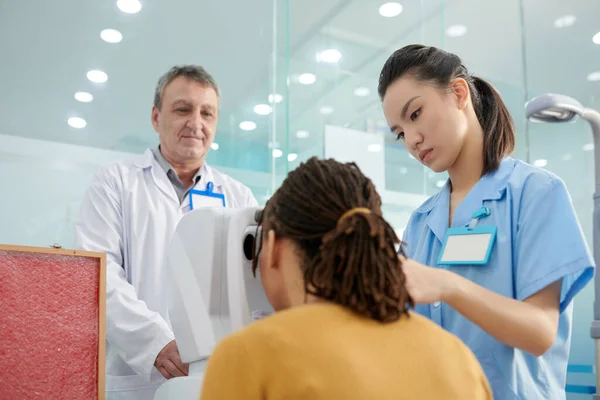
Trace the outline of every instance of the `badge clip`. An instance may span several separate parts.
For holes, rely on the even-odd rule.
[[[490,215],[491,211],[488,207],[481,207],[481,208],[472,213],[472,219],[469,224],[468,226],[468,230],[473,230],[477,224],[479,220],[480,219]]]

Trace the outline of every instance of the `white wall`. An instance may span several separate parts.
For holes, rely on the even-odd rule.
[[[342,162],[355,162],[364,174],[370,178],[378,191],[385,190],[385,171],[384,142],[383,135],[376,133],[371,133],[329,125],[326,124],[324,134],[324,146],[325,158],[332,158]]]
[[[0,243],[39,246],[47,246],[58,243],[65,247],[74,247],[73,222],[78,211],[80,202],[96,170],[101,166],[109,162],[131,156],[131,154],[12,136],[0,134],[0,183],[2,187],[2,194],[0,198]]]
[[[324,133],[324,158],[333,158],[342,162],[355,162],[364,174],[371,179],[382,199],[384,216],[394,228],[400,237],[408,221],[411,212],[427,199],[426,195],[393,191],[386,190],[386,159],[384,149],[385,144],[383,136],[379,133],[367,132],[335,126],[326,125]]]

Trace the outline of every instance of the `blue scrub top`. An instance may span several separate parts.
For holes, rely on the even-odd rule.
[[[456,265],[443,267],[499,294],[522,301],[554,282],[562,278],[559,325],[555,343],[547,353],[537,358],[523,351],[502,344],[446,304],[416,305],[416,312],[429,318],[461,339],[475,353],[487,376],[496,400],[531,399],[565,399],[566,373],[570,347],[573,308],[572,299],[593,277],[594,265],[572,205],[570,197],[562,180],[549,172],[506,156],[499,169],[481,178],[455,210],[452,227],[463,227],[469,224],[473,212],[484,206],[491,210],[490,215],[479,220],[478,226],[497,225],[497,237],[487,265]],[[414,211],[405,230],[403,240],[408,257],[428,266],[436,266],[448,226],[450,187],[448,182],[443,189]]]

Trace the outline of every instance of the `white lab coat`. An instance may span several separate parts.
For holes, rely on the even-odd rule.
[[[190,209],[188,200],[180,203],[175,191],[165,172],[156,161],[151,151],[147,150],[143,155],[132,160],[115,163],[101,170],[96,176],[85,196],[76,226],[76,240],[78,249],[107,253],[106,335],[106,400],[152,399],[155,391],[165,380],[154,366],[154,362],[160,350],[174,338],[167,312],[169,297],[167,281],[169,276],[166,266],[166,248],[181,217]],[[214,192],[225,194],[226,207],[236,208],[257,206],[257,202],[249,188],[226,175],[218,172],[205,164],[201,177],[195,188],[204,191],[208,182],[214,182]]]

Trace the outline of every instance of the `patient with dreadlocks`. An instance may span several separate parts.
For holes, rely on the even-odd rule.
[[[203,400],[238,398],[251,399],[391,399],[492,399],[488,383],[476,358],[462,342],[427,319],[411,312],[413,303],[406,289],[402,266],[403,254],[399,257],[396,250],[400,240],[382,214],[382,201],[373,184],[355,164],[311,158],[291,172],[264,208],[260,222],[261,234],[252,270],[259,273],[266,296],[276,313],[222,339],[209,359],[201,394]]]

